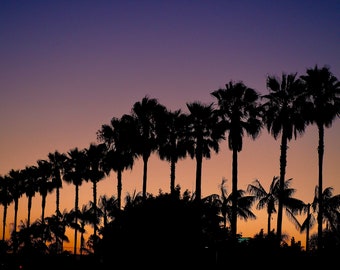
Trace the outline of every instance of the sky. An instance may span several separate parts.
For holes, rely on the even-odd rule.
[[[266,77],[271,74],[280,77],[282,73],[304,75],[307,68],[328,66],[333,74],[340,80],[340,0],[314,1],[217,1],[186,0],[178,1],[105,1],[62,1],[17,1],[1,0],[0,8],[0,175],[5,175],[12,169],[23,169],[27,166],[36,165],[37,159],[46,159],[48,154],[56,150],[65,153],[76,147],[82,149],[97,141],[96,134],[103,124],[109,124],[112,117],[120,117],[124,114],[129,114],[134,103],[146,96],[154,98],[171,110],[181,109],[187,113],[186,103],[196,101],[208,104],[217,101],[211,96],[212,91],[222,88],[230,81],[240,81],[262,94],[267,94]],[[274,176],[279,176],[280,139],[276,140],[264,129],[256,140],[245,137],[242,151],[238,154],[238,187],[245,190],[251,182],[258,178],[267,191]],[[286,178],[292,178],[292,188],[296,189],[295,197],[307,203],[312,202],[318,179],[317,153],[318,135],[316,126],[309,126],[303,135],[289,142]],[[202,196],[220,194],[219,187],[222,179],[226,179],[227,191],[231,191],[231,153],[225,141],[220,144],[220,151],[209,159],[203,159],[202,180]],[[331,128],[325,129],[324,187],[334,187],[334,195],[340,193],[340,121],[336,118]],[[161,161],[155,153],[149,160],[147,192],[157,195],[159,190],[170,192],[170,165],[165,161]],[[176,182],[184,190],[195,191],[195,161],[188,158],[177,163]],[[123,172],[123,198],[129,193],[142,191],[142,159],[136,161],[132,170]],[[266,210],[258,211],[253,208],[258,218],[254,221],[238,221],[238,232],[245,236],[252,236],[262,228],[266,231]],[[116,175],[113,171],[108,177],[98,183],[98,195],[116,196]],[[61,193],[61,209],[71,210],[74,206],[74,186],[65,183]],[[305,235],[298,232],[285,217],[282,231],[305,244]],[[91,184],[85,183],[80,187],[80,206],[92,200]],[[41,217],[41,198],[37,194],[33,200],[32,221]],[[45,216],[55,214],[55,197],[53,193],[48,196]],[[19,204],[19,220],[27,219],[27,199],[22,197]],[[13,222],[13,205],[8,208],[7,224]],[[276,214],[272,221],[272,228],[276,229]],[[0,212],[2,220],[3,208]]]

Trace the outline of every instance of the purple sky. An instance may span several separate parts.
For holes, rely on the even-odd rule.
[[[96,131],[113,117],[117,117],[130,112],[133,104],[148,95],[172,110],[181,108],[186,111],[186,102],[200,101],[209,103],[215,101],[210,93],[231,81],[241,81],[262,93],[267,93],[265,83],[267,74],[281,76],[282,72],[303,74],[308,68],[327,65],[336,77],[340,79],[340,1],[122,1],[13,1],[5,0],[0,2],[0,172],[3,176],[11,169],[22,169],[27,165],[35,165],[38,159],[45,159],[48,153],[55,150],[66,152],[75,147],[83,148],[96,141]],[[252,180],[258,178],[267,188],[273,176],[279,174],[279,143],[264,132],[257,141],[245,140],[244,149],[239,156],[239,188],[245,189]],[[294,188],[298,189],[296,196],[307,202],[312,200],[317,179],[317,133],[315,127],[310,127],[302,138],[289,143],[287,171],[287,178],[294,178]],[[202,195],[219,193],[218,185],[223,177],[231,180],[231,153],[223,142],[219,155],[203,162]],[[334,187],[336,195],[340,192],[339,148],[340,125],[337,119],[331,129],[327,129],[325,138],[324,185]],[[169,166],[155,157],[149,161],[148,191],[156,195],[159,189],[169,192]],[[194,190],[195,163],[189,160],[178,162],[177,182],[184,189]],[[142,177],[142,168],[139,160],[132,171],[123,174],[123,195],[134,190],[141,191]],[[108,195],[116,194],[116,176],[113,172],[110,179],[99,184],[100,195],[111,190]],[[80,200],[85,203],[92,199],[90,186],[84,185]],[[67,187],[70,199],[61,206],[70,210],[73,206],[73,186]],[[266,219],[257,222],[256,233],[262,227],[266,228]],[[40,205],[38,195],[35,206],[39,217]],[[23,197],[22,213],[27,212]],[[54,199],[50,201],[52,213]]]

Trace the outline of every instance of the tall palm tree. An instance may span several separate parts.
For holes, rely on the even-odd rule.
[[[255,140],[259,135],[262,128],[261,113],[260,106],[258,105],[259,95],[254,89],[248,87],[243,83],[230,81],[225,88],[219,89],[212,92],[211,95],[217,99],[218,103],[218,111],[228,131],[228,146],[232,153],[232,192],[235,196],[232,207],[231,234],[236,238],[237,228],[237,197],[236,197],[238,189],[238,152],[241,152],[243,147],[243,138],[245,134]]]
[[[38,183],[37,185],[38,177],[38,167],[36,166],[26,166],[24,170],[23,169],[24,188],[26,196],[28,200],[27,219],[27,227],[31,226],[30,225],[30,219],[32,204],[32,199],[35,195],[36,192],[38,192]]]
[[[12,169],[8,172],[8,176],[10,180],[10,192],[14,202],[14,223],[12,233],[11,233],[13,241],[13,250],[14,254],[16,253],[18,248],[18,244],[16,240],[15,242],[17,231],[17,220],[19,204],[19,200],[24,193],[23,187],[24,185],[22,170],[16,169],[18,170]]]
[[[12,203],[13,199],[13,198],[10,192],[10,188],[11,180],[9,176],[8,175],[2,176],[0,174],[0,203],[3,207],[3,223],[2,230],[3,228],[2,235],[2,239],[4,242],[5,238],[6,224],[7,216],[7,212],[8,206]]]
[[[263,115],[263,120],[269,133],[273,136],[275,140],[281,135],[280,156],[280,172],[279,197],[277,221],[277,235],[278,245],[280,245],[282,236],[282,217],[283,213],[285,177],[286,173],[288,142],[294,137],[296,139],[298,134],[302,135],[304,133],[307,123],[303,113],[305,104],[304,87],[302,80],[297,77],[297,73],[288,74],[282,73],[281,78],[277,78],[276,76],[268,76],[266,84],[269,94],[263,95],[262,97],[265,101],[263,105],[264,112]]]
[[[61,213],[59,208],[60,204],[60,190],[62,187],[62,176],[64,168],[64,164],[67,158],[66,154],[58,152],[57,150],[48,154],[48,160],[52,167],[52,172],[51,179],[56,191],[56,215],[62,214]]]
[[[187,154],[185,127],[186,127],[186,116],[180,109],[175,111],[167,111],[162,124],[161,128],[158,133],[159,141],[159,146],[158,153],[161,160],[167,160],[170,164],[170,193],[174,195],[176,192],[175,186],[176,170],[176,165],[179,159],[185,158]]]
[[[93,209],[93,218],[92,223],[94,231],[93,233],[94,239],[96,239],[97,233],[97,183],[105,178],[105,174],[103,168],[103,161],[104,155],[106,148],[105,144],[97,144],[91,143],[89,148],[85,149],[86,160],[87,164],[86,177],[88,180],[92,182],[93,200],[92,211]]]
[[[106,124],[102,125],[100,130],[97,131],[97,138],[99,142],[105,143],[107,150],[104,156],[104,169],[107,174],[109,174],[111,170],[115,171],[117,174],[117,195],[118,205],[121,209],[122,176],[123,171],[128,169],[132,169],[134,164],[134,159],[137,158],[137,154],[133,150],[132,146],[135,140],[135,126],[134,118],[130,115],[124,114],[120,119],[115,117],[111,118],[110,124]]]
[[[11,182],[10,189],[11,187],[11,193],[13,198],[14,204],[14,221],[13,232],[16,232],[17,226],[17,217],[19,205],[19,200],[23,194],[24,192],[23,188],[24,184],[22,170],[19,170],[11,169],[8,174],[10,178]]]
[[[74,219],[74,223],[78,225],[77,215],[79,211],[79,188],[82,184],[86,177],[86,158],[84,150],[80,150],[76,147],[67,152],[67,159],[65,163],[65,172],[63,178],[67,183],[72,183],[75,187],[75,195],[74,212],[75,214]],[[77,253],[77,238],[78,228],[79,227],[75,226],[74,239],[74,255],[78,254]]]
[[[134,104],[131,111],[132,116],[136,119],[137,136],[134,146],[135,146],[135,153],[143,158],[143,181],[142,190],[143,198],[146,199],[147,195],[147,178],[148,162],[151,154],[158,149],[157,132],[157,126],[160,122],[164,116],[166,109],[163,105],[160,104],[156,98],[152,98],[145,96],[142,100],[135,103]]]
[[[44,224],[46,201],[46,200],[48,193],[51,193],[54,189],[53,182],[52,184],[51,178],[52,168],[50,163],[46,160],[38,160],[37,163],[37,171],[38,177],[37,181],[38,191],[40,194],[42,198],[41,206],[42,210],[41,219],[41,223]]]
[[[315,67],[307,69],[306,75],[300,76],[306,85],[309,104],[308,109],[309,120],[313,123],[317,125],[318,131],[318,179],[319,193],[318,198],[320,199],[318,217],[318,246],[322,248],[322,234],[323,212],[322,192],[323,190],[323,168],[324,146],[324,136],[325,128],[330,128],[335,119],[340,117],[340,82],[331,72],[329,68],[325,66],[320,69],[316,64]]]
[[[201,187],[202,177],[202,164],[203,158],[209,159],[211,156],[211,148],[215,153],[219,153],[219,144],[222,139],[225,131],[220,122],[217,114],[213,107],[213,103],[205,104],[197,101],[186,104],[189,111],[187,118],[188,122],[187,129],[187,142],[188,152],[191,158],[196,160],[196,175],[195,200],[200,202],[202,194]]]

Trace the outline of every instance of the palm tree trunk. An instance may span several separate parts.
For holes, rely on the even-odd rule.
[[[45,212],[46,200],[46,196],[44,196],[46,195],[42,196],[42,205],[41,203],[42,208],[42,212],[41,219],[42,224],[44,224]]]
[[[28,198],[28,208],[27,213],[28,211],[27,223],[27,227],[31,226],[30,225],[31,208],[32,206],[32,198],[30,195]]]
[[[58,187],[56,187],[56,214],[59,215],[60,211],[60,188]]]
[[[282,228],[283,208],[283,202],[284,186],[286,170],[287,162],[287,138],[285,130],[283,130],[282,135],[281,147],[280,166],[280,177],[279,182],[280,180],[279,189],[279,199],[278,206],[277,227],[277,234],[278,246],[280,246],[282,235]]]
[[[307,215],[307,221],[306,236],[306,250],[308,253],[309,249],[309,232],[310,216],[310,206],[311,206],[308,202]]]
[[[267,235],[271,234],[270,233],[271,225],[271,213],[268,214],[267,227]]]
[[[77,253],[77,234],[78,230],[77,228],[78,220],[78,216],[79,208],[78,210],[79,196],[79,185],[75,185],[75,211],[76,215],[75,216],[75,221],[76,227],[75,225],[74,242],[74,254],[76,257]]]
[[[7,206],[8,208],[6,201],[4,205],[3,216],[3,228],[2,239],[4,242],[5,238],[5,230],[6,226],[7,212]]]
[[[322,232],[323,210],[323,200],[322,196],[323,192],[323,166],[324,146],[324,129],[323,124],[318,124],[319,137],[318,156],[318,188],[319,186],[318,193],[318,207],[319,207],[317,219],[318,221],[318,237],[317,235],[318,241],[317,239],[318,245],[318,250],[321,250],[323,246]]]
[[[238,159],[237,150],[235,149],[233,149],[232,156],[233,154],[232,161],[232,210],[231,227],[231,231],[232,237],[235,241],[236,240],[237,230],[237,196],[238,184],[237,175]]]
[[[121,209],[121,200],[122,184],[122,170],[118,169],[117,174],[117,194],[118,204],[118,208]]]
[[[196,165],[197,163],[196,170],[196,182],[195,193],[195,197],[196,201],[200,201],[201,199],[201,181],[202,163],[202,154],[198,153],[197,152],[196,159]]]
[[[171,159],[170,170],[170,192],[173,196],[174,195],[175,189],[175,175],[176,163],[172,160]]]
[[[148,160],[148,156],[143,156],[143,180],[142,195],[144,200],[146,199],[147,183],[147,170]]]

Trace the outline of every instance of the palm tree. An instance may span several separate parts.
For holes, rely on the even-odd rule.
[[[9,176],[8,175],[4,176],[1,176],[0,174],[0,204],[3,205],[3,223],[2,230],[3,228],[2,237],[3,242],[5,239],[5,233],[7,216],[7,212],[8,206],[12,203],[13,199],[13,198],[10,192],[10,188],[11,180]]]
[[[260,210],[266,207],[268,216],[267,223],[267,234],[269,235],[271,231],[271,218],[273,213],[276,213],[276,207],[279,202],[280,186],[280,179],[278,176],[274,176],[270,185],[268,193],[264,188],[258,179],[255,179],[253,183],[248,185],[247,190],[250,194],[254,195],[256,200],[258,200],[258,205],[257,203],[256,209]],[[296,190],[291,187],[292,177],[284,182],[284,188],[283,205],[286,210],[286,214],[290,217],[300,211],[304,210],[305,204],[300,200],[292,197]]]
[[[86,160],[88,165],[86,173],[86,178],[92,182],[93,192],[93,208],[92,206],[93,214],[93,218],[92,223],[94,231],[93,233],[95,240],[97,235],[97,183],[102,180],[105,176],[103,169],[103,161],[104,155],[106,148],[105,144],[98,144],[91,143],[89,148],[85,149]]]
[[[276,211],[276,205],[278,201],[279,177],[275,176],[274,176],[270,185],[268,193],[257,178],[255,179],[253,183],[248,185],[247,190],[250,194],[253,194],[258,202],[256,209],[260,210],[266,207],[268,216],[267,221],[267,234],[269,235],[271,231],[271,222],[272,214],[277,212]]]
[[[52,171],[51,179],[56,191],[56,215],[57,215],[61,214],[60,209],[59,211],[60,199],[60,190],[62,187],[62,175],[64,168],[64,164],[67,158],[66,154],[58,152],[57,150],[52,153],[49,153],[48,156],[49,163],[51,164],[52,168],[51,167]]]
[[[164,106],[159,103],[157,99],[146,96],[142,100],[135,103],[134,104],[131,111],[132,115],[136,121],[137,135],[134,146],[135,148],[135,152],[138,156],[142,156],[143,162],[143,181],[142,190],[143,198],[146,199],[147,195],[147,177],[148,161],[151,154],[158,149],[157,132],[157,126],[163,118],[166,110]]]
[[[79,228],[81,241],[80,248],[80,255],[82,255],[84,250],[85,251],[87,250],[85,246],[85,240],[84,235],[86,231],[85,227],[88,223],[89,224],[93,223],[93,211],[91,211],[92,206],[89,204],[85,205],[83,205],[77,216],[78,216],[79,222]],[[97,224],[94,224],[94,226],[97,226]]]
[[[220,186],[220,195],[216,194],[213,194],[203,199],[206,201],[208,200],[217,201],[220,206],[220,211],[223,218],[223,227],[226,228],[228,223],[231,225],[232,221],[233,201],[233,197],[234,197],[232,193],[228,194],[227,189],[225,185],[226,183],[226,179],[222,179]],[[256,219],[256,215],[250,210],[255,200],[255,196],[251,195],[246,196],[246,192],[239,189],[236,193],[237,203],[237,207],[236,211],[238,216],[242,219],[246,221],[249,219]],[[234,240],[234,236],[233,237]]]
[[[8,174],[11,180],[11,185],[10,185],[12,197],[13,197],[14,205],[14,221],[13,232],[16,232],[17,226],[17,217],[19,204],[19,200],[23,194],[23,184],[24,186],[22,170],[17,170],[11,169]]]
[[[26,166],[24,170],[23,169],[24,188],[26,196],[28,200],[28,204],[27,215],[28,215],[27,220],[27,227],[31,226],[30,225],[30,219],[32,204],[32,199],[35,195],[35,194],[38,190],[38,184],[37,186],[38,176],[38,167],[36,166]]]
[[[283,202],[286,170],[288,143],[293,137],[296,139],[298,134],[302,135],[304,133],[307,123],[303,113],[305,104],[305,99],[303,95],[304,91],[304,86],[301,79],[297,78],[297,73],[287,75],[283,72],[281,79],[274,76],[268,76],[266,84],[269,94],[261,96],[266,101],[263,105],[264,112],[263,116],[263,120],[269,133],[270,133],[276,140],[281,133],[280,158],[280,172],[279,197],[277,221],[277,235],[278,245],[280,245],[282,236],[282,217],[284,200]]]
[[[107,151],[104,157],[104,169],[107,174],[110,174],[111,169],[117,173],[117,197],[119,208],[121,208],[122,177],[123,170],[132,169],[134,164],[134,159],[138,157],[133,151],[132,145],[135,140],[134,138],[135,134],[135,125],[134,118],[130,115],[123,115],[120,119],[113,117],[109,125],[102,125],[101,129],[97,131],[97,138],[99,142],[106,143]]]
[[[323,207],[322,197],[323,185],[323,167],[324,145],[324,129],[331,127],[334,120],[340,117],[340,81],[331,73],[329,68],[325,66],[320,69],[316,64],[315,67],[307,69],[306,74],[299,77],[306,83],[308,102],[309,100],[308,113],[310,122],[316,124],[318,129],[318,170],[318,179],[319,193],[318,198],[320,199],[318,217],[318,246],[322,248],[322,239]]]
[[[13,229],[11,235],[12,235],[12,239],[16,240],[17,228],[17,220],[19,204],[19,200],[23,194],[24,193],[23,188],[24,184],[22,171],[20,170],[11,169],[8,174],[11,183],[10,184],[10,192],[14,202],[14,222]],[[14,255],[17,251],[18,245],[17,241],[13,241],[13,249]]]
[[[189,111],[187,118],[188,122],[187,129],[187,142],[188,152],[191,158],[196,158],[196,178],[195,197],[196,201],[201,201],[201,188],[202,162],[203,158],[209,159],[211,156],[211,148],[215,153],[219,153],[219,143],[224,137],[223,135],[225,130],[223,129],[216,112],[213,107],[213,103],[209,104],[204,104],[197,101],[195,102],[187,103],[187,107]]]
[[[46,160],[39,160],[37,161],[38,167],[37,171],[38,177],[37,181],[38,191],[42,198],[41,206],[42,208],[41,223],[44,224],[46,202],[46,199],[47,195],[53,191],[54,187],[52,182],[51,179],[52,168],[50,163]]]
[[[306,217],[302,224],[301,224],[296,220],[297,228],[299,228],[301,233],[303,233],[305,230],[306,232],[306,246],[305,250],[308,251],[309,251],[309,240],[310,230],[315,224],[316,220],[313,214],[314,213],[310,211],[312,205],[310,204],[312,203],[308,203],[304,205],[304,212],[306,213]],[[314,197],[314,202],[316,202],[315,198]]]
[[[170,193],[175,195],[176,191],[175,187],[176,165],[179,159],[185,158],[187,154],[186,139],[185,129],[186,125],[186,115],[179,110],[174,111],[167,111],[162,124],[161,128],[158,133],[159,141],[159,146],[158,153],[161,160],[167,160],[170,164]]]
[[[65,163],[65,172],[63,178],[67,183],[72,183],[75,187],[75,196],[74,213],[75,211],[74,223],[78,225],[77,214],[79,211],[79,188],[82,184],[82,183],[86,176],[86,158],[84,150],[80,150],[76,147],[67,152],[67,159]],[[78,254],[77,253],[77,236],[78,228],[79,227],[75,226],[74,241],[74,255]]]
[[[254,89],[247,87],[244,83],[240,82],[235,83],[230,81],[224,89],[219,89],[212,92],[211,95],[217,99],[218,103],[218,112],[228,131],[228,146],[232,153],[232,194],[236,195],[233,201],[231,227],[231,234],[236,238],[237,228],[237,204],[238,178],[238,152],[242,151],[244,133],[255,140],[259,135],[262,128],[260,109],[257,102],[259,99],[259,94]]]
[[[115,196],[108,197],[107,195],[101,195],[99,199],[99,209],[101,210],[103,219],[103,227],[106,228],[109,223],[112,219],[110,218],[114,218],[116,213],[119,211],[121,211],[120,207],[118,205],[118,199],[115,198]]]
[[[67,213],[64,209],[64,213],[57,213],[45,218],[46,222],[46,225],[50,232],[52,236],[52,241],[54,238],[54,242],[50,245],[50,251],[54,251],[56,254],[60,254],[63,250],[63,242],[69,242],[69,240],[66,234],[66,226],[68,226],[67,219]]]
[[[334,195],[333,194],[334,189],[331,187],[326,187],[322,193],[323,211],[322,221],[326,223],[326,229],[332,231],[337,231],[339,230],[340,218],[340,194]],[[316,186],[314,200],[312,204],[313,211],[318,213],[318,217],[319,215],[320,207],[319,202],[320,204],[319,193],[319,188],[320,187]]]

